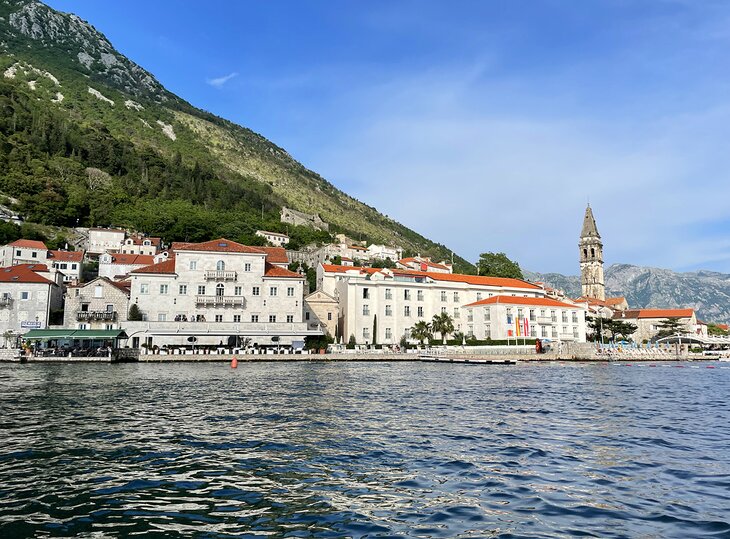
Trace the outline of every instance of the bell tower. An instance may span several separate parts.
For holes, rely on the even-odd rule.
[[[599,233],[596,224],[591,207],[588,205],[586,209],[581,233],[579,243],[579,253],[581,276],[582,296],[601,300],[605,300],[605,289],[603,265],[603,244]]]

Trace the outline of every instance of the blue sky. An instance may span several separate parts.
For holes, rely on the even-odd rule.
[[[294,157],[348,193],[473,261],[484,251],[503,251],[532,271],[577,273],[577,239],[586,202],[590,198],[604,240],[606,263],[619,262],[687,270],[702,268],[730,273],[730,3],[695,0],[532,1],[271,1],[263,2],[215,1],[197,4],[169,0],[112,2],[51,0],[51,7],[77,13],[105,34],[120,51],[153,73],[166,87],[197,106],[251,128],[288,150]]]

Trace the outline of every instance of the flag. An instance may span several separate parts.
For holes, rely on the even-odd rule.
[[[507,336],[512,338],[513,334],[513,328],[512,330],[513,324],[513,318],[511,314],[507,314]]]
[[[519,314],[516,318],[516,336],[521,336],[520,330],[521,331],[520,325],[520,321]]]
[[[529,320],[526,316],[523,320],[523,334],[524,336],[528,336],[529,334]]]

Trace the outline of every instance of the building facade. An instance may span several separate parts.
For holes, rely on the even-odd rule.
[[[60,310],[63,306],[62,281],[62,275],[56,272],[53,276],[44,264],[19,264],[14,266],[0,268],[0,334],[21,335],[32,329],[43,329],[48,327],[52,311]]]
[[[91,255],[99,255],[108,252],[115,253],[120,251],[126,236],[126,231],[118,229],[90,228],[88,234],[88,245],[87,252]]]
[[[64,324],[65,328],[84,329],[97,329],[101,330],[124,329],[126,324],[129,307],[129,283],[116,282],[104,277],[99,277],[87,283],[68,287],[64,299]]]
[[[586,209],[584,220],[579,242],[579,253],[581,277],[582,296],[588,298],[593,298],[601,300],[606,300],[603,261],[603,244],[599,233],[596,224],[590,204]]]
[[[284,247],[289,243],[290,239],[288,235],[280,233],[260,230],[256,230],[256,235],[265,239],[274,246],[280,247]]]
[[[336,339],[340,336],[338,330],[339,306],[338,301],[328,294],[320,290],[316,290],[304,298],[304,317],[309,329],[315,330],[321,328],[324,333],[329,336]]]
[[[105,253],[99,256],[98,276],[114,280],[125,276],[134,270],[151,265],[155,263],[155,256],[147,255],[119,253]]]
[[[662,322],[671,319],[675,319],[679,324],[679,332],[683,335],[694,335],[701,326],[698,322],[694,309],[688,308],[682,309],[631,309],[615,313],[612,318],[631,323],[637,326],[637,331],[632,335],[632,339],[637,342],[651,341],[662,328]]]
[[[135,304],[143,316],[143,321],[126,323],[133,347],[137,342],[177,345],[193,342],[208,344],[244,339],[258,346],[297,346],[309,335],[322,335],[321,330],[309,330],[303,318],[304,307],[303,300],[304,276],[286,269],[286,254],[283,249],[245,246],[227,239],[220,239],[207,242],[177,244],[168,260],[132,271],[130,275],[131,286],[130,307]]]
[[[63,274],[63,282],[68,283],[77,282],[81,279],[84,251],[48,250],[46,244],[40,241],[20,239],[2,247],[2,266],[7,267],[22,264],[45,264],[49,270],[57,270]]]

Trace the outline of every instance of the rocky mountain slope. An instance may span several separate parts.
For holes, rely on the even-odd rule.
[[[706,321],[725,323],[730,320],[730,274],[702,271],[680,273],[669,270],[637,266],[626,264],[613,264],[605,269],[607,296],[625,296],[631,307],[692,307],[697,310],[700,318]],[[549,285],[563,290],[572,298],[580,295],[580,276],[569,276],[553,273],[544,274],[528,272],[528,278],[545,282]]]
[[[330,230],[372,242],[391,244],[438,258],[451,258],[451,250],[433,242],[344,193],[293,159],[286,151],[254,132],[199,109],[165,89],[154,76],[118,52],[98,30],[75,15],[58,12],[35,0],[0,0],[0,194],[20,201],[13,207],[28,219],[50,225],[124,225],[160,235],[169,240],[199,240],[222,235],[253,244],[257,227],[289,232],[298,243],[326,240],[328,235],[281,225],[277,216],[282,206],[320,215],[330,226]],[[456,270],[473,272],[473,265],[455,256]]]

